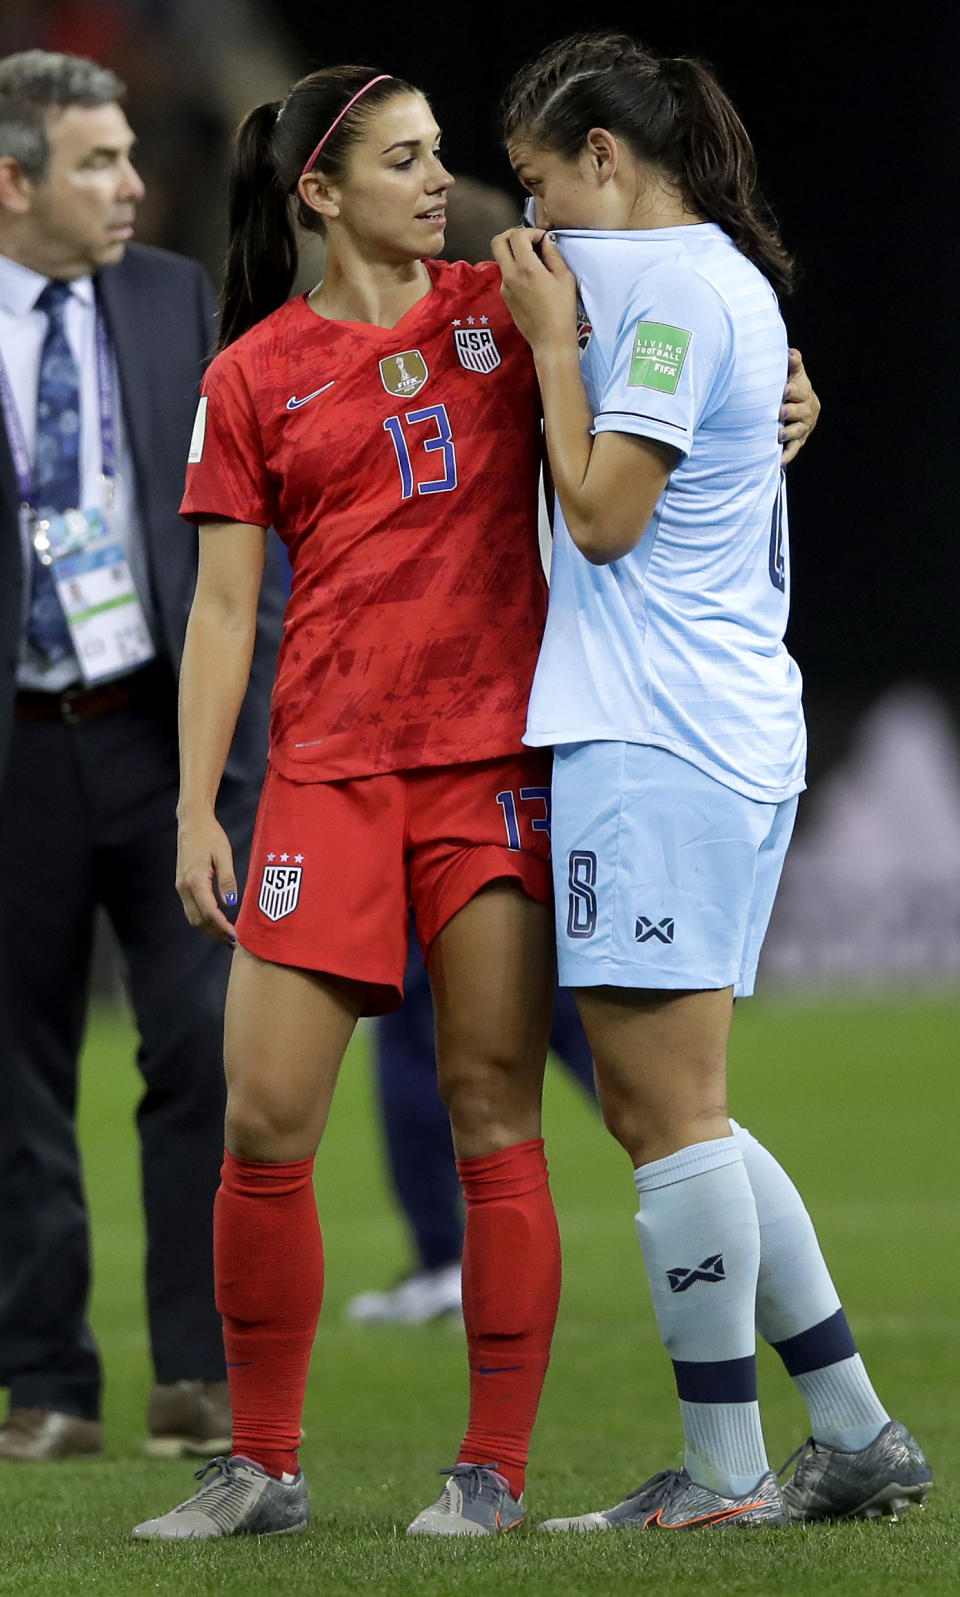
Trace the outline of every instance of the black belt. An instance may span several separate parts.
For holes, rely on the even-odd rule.
[[[59,692],[25,689],[18,690],[14,703],[14,715],[17,720],[55,722],[74,724],[120,711],[146,699],[158,697],[162,687],[173,688],[169,670],[155,662],[125,677],[90,686],[72,686]]]

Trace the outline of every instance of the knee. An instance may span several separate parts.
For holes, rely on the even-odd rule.
[[[228,1090],[225,1120],[225,1142],[231,1153],[238,1158],[261,1162],[281,1162],[311,1157],[316,1151],[320,1136],[313,1128],[311,1115],[306,1105],[288,1096],[246,1085]]]
[[[697,1094],[690,1092],[631,1092],[631,1085],[622,1080],[606,1081],[597,1075],[597,1094],[605,1127],[630,1157],[635,1169],[694,1145],[731,1135],[724,1092]]]
[[[459,1062],[457,1068],[442,1073],[440,1087],[442,1097],[448,1111],[458,1157],[472,1157],[534,1139],[540,1135],[540,1081],[527,1079],[508,1060],[488,1058]]]
[[[603,1121],[608,1131],[630,1157],[635,1168],[641,1163],[649,1161],[644,1151],[649,1144],[651,1132],[651,1118],[640,1106],[626,1095],[613,1092],[608,1089],[599,1093],[599,1104]]]
[[[686,1147],[730,1135],[730,1125],[723,1105],[694,1107],[670,1102],[658,1103],[642,1102],[625,1093],[618,1093],[607,1089],[600,1092],[601,1113],[607,1129],[629,1156],[634,1169],[667,1157]]]

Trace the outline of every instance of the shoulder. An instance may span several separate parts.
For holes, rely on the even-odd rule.
[[[215,358],[214,365],[230,357],[238,366],[248,367],[266,358],[281,356],[291,343],[297,324],[302,321],[302,298],[298,296],[279,307],[256,323],[232,342]],[[315,339],[323,339],[324,324],[321,318],[314,316],[311,331]]]
[[[295,327],[302,317],[301,300],[297,298],[287,302],[258,322],[216,355],[210,363],[204,383],[205,392],[213,385],[243,386],[252,387],[267,377],[281,376],[291,350],[297,349],[299,341],[294,336]],[[316,326],[312,331],[315,337],[322,338],[323,324],[320,318],[315,318]]]
[[[727,296],[713,279],[681,254],[677,258],[652,265],[634,282],[622,305],[614,335],[618,348],[630,343],[634,358],[639,351],[653,355],[662,348],[694,349],[706,363],[702,370],[715,370],[730,359],[736,345],[736,325]]]
[[[630,300],[637,307],[681,307],[700,323],[725,322],[729,319],[730,310],[727,298],[714,276],[693,258],[679,252],[675,257],[655,263],[642,272],[633,287]]]

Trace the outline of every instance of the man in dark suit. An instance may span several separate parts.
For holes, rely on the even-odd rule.
[[[133,136],[119,102],[124,89],[112,73],[80,59],[32,50],[0,62],[0,871],[0,1383],[10,1386],[10,1411],[0,1431],[0,1459],[39,1460],[102,1449],[100,1360],[86,1317],[89,1265],[86,1213],[75,1133],[76,1066],[83,1033],[95,909],[103,905],[119,938],[140,1039],[137,1061],[145,1086],[137,1113],[147,1237],[146,1286],[155,1383],[149,1401],[147,1450],[158,1455],[229,1450],[230,1424],[220,1327],[212,1287],[212,1206],[222,1152],[222,1015],[230,953],[187,926],[175,891],[176,679],[196,573],[196,536],[177,516],[199,381],[214,336],[213,295],[203,272],[187,259],[128,243],[142,186],[131,160]],[[265,761],[267,713],[282,606],[282,578],[276,560],[265,581],[251,686],[220,794],[220,814],[244,861]]]

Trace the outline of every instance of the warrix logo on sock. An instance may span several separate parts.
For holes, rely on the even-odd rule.
[[[686,1292],[696,1282],[715,1283],[725,1280],[725,1272],[722,1254],[718,1253],[704,1259],[699,1266],[693,1268],[685,1267],[676,1267],[666,1272],[669,1285],[672,1293]]]

